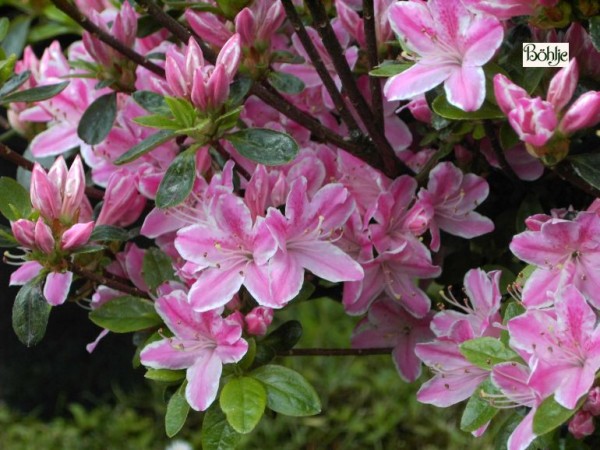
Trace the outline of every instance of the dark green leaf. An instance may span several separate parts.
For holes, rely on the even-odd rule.
[[[32,210],[29,193],[26,189],[13,179],[8,177],[0,177],[0,213],[10,221],[15,221],[19,219],[28,217]]]
[[[600,153],[588,153],[586,154],[572,156],[569,158],[573,168],[579,177],[580,177],[596,189],[600,189]]]
[[[166,114],[170,111],[164,97],[154,92],[150,91],[137,91],[132,94],[134,101],[148,111],[155,114]]]
[[[185,200],[191,191],[196,177],[195,151],[189,151],[195,149],[189,149],[178,155],[172,162],[160,183],[156,197],[156,206],[160,208],[166,208],[178,205]]]
[[[492,419],[492,418],[500,411],[489,402],[482,397],[486,394],[500,394],[500,392],[493,384],[489,378],[482,383],[472,395],[467,403],[461,419],[460,427],[463,431],[472,432],[480,428]]]
[[[576,409],[570,410],[557,403],[553,396],[550,396],[542,402],[535,413],[533,420],[533,430],[536,435],[540,436],[551,431],[564,423],[575,413]]]
[[[442,94],[433,101],[432,108],[436,113],[445,118],[455,120],[473,120],[496,119],[500,119],[505,117],[501,110],[497,107],[489,103],[485,102],[479,110],[472,112],[467,112],[450,104],[447,100],[445,94]]]
[[[31,18],[22,15],[11,20],[7,36],[5,38],[1,46],[7,55],[15,54],[19,59],[25,46],[31,22]]]
[[[18,74],[14,74],[0,89],[0,97],[1,97],[9,93],[14,91],[28,80],[31,74],[29,71],[25,71]]]
[[[170,130],[162,130],[150,136],[129,150],[124,154],[115,160],[115,164],[119,165],[131,162],[145,154],[162,144],[176,137],[176,134]]]
[[[154,369],[148,368],[144,376],[145,378],[160,382],[172,383],[173,382],[178,382],[184,379],[186,375],[185,370]]]
[[[267,365],[254,370],[251,374],[252,377],[258,379],[265,386],[267,393],[267,404],[270,409],[274,411],[285,415],[298,417],[315,415],[321,411],[321,404],[317,393],[307,380],[296,371],[277,365]]]
[[[229,140],[241,155],[256,162],[267,165],[278,165],[285,164],[293,160],[298,152],[298,145],[292,137],[284,133],[266,129],[256,128],[249,128],[223,137]]]
[[[500,143],[503,150],[507,150],[511,149],[520,143],[520,139],[508,122],[505,122],[501,125],[499,133]]]
[[[235,107],[240,106],[243,102],[245,97],[249,91],[252,85],[253,81],[248,78],[239,78],[233,82],[230,87],[229,101],[230,107]]]
[[[262,383],[253,378],[247,377],[232,378],[223,388],[220,397],[220,405],[227,418],[228,423],[232,426],[235,431],[244,434],[251,432],[256,426],[262,417],[264,412],[267,401],[267,394],[265,388]]]
[[[160,30],[162,26],[155,18],[150,15],[140,16],[137,22],[137,30],[136,37],[140,38],[144,38]]]
[[[98,245],[88,244],[71,251],[71,254],[75,255],[91,253],[102,251],[105,249],[102,245]]]
[[[63,91],[70,82],[66,81],[56,84],[40,86],[21,91],[14,92],[0,98],[0,103],[21,102],[35,102],[45,100],[53,97]]]
[[[591,39],[594,46],[596,50],[600,51],[600,15],[597,15],[589,19],[589,30]]]
[[[97,225],[94,229],[90,237],[90,241],[125,241],[129,239],[129,234],[127,230],[115,226],[107,225]]]
[[[545,212],[540,202],[538,196],[532,193],[528,193],[523,200],[520,205],[517,211],[516,218],[516,228],[517,232],[521,232],[526,230],[525,220],[532,215]]]
[[[398,74],[403,72],[413,66],[413,64],[403,63],[400,64],[396,63],[390,63],[386,64],[383,64],[375,68],[369,72],[369,75],[376,77],[391,77]]]
[[[156,247],[152,247],[147,250],[144,256],[142,270],[143,277],[149,289],[154,290],[166,281],[174,280],[175,276],[171,259],[166,254]]]
[[[304,82],[296,76],[283,72],[274,71],[269,73],[268,78],[273,87],[279,91],[283,93],[290,94],[299,94],[304,90],[305,86]]]
[[[107,136],[112,128],[116,116],[117,110],[116,93],[113,92],[102,96],[93,101],[91,105],[85,111],[80,120],[77,131],[79,137],[85,142],[90,145],[96,145],[103,141]]]
[[[490,337],[481,337],[463,342],[460,346],[460,352],[468,361],[477,366],[486,369],[491,369],[496,364],[518,358],[518,355],[497,339]]]
[[[170,438],[174,437],[181,429],[184,425],[188,415],[190,408],[185,397],[185,382],[171,397],[167,405],[167,408],[165,416],[165,428],[167,436]]]
[[[276,351],[285,351],[293,348],[300,339],[302,335],[303,331],[301,323],[295,320],[290,320],[281,325],[267,336],[262,342],[262,343],[271,347]]]
[[[4,40],[9,30],[10,23],[8,18],[7,17],[4,17],[0,18],[0,41]]]
[[[38,277],[25,284],[19,291],[15,299],[12,314],[12,322],[13,328],[19,340],[28,347],[38,344],[44,337],[51,308],[51,306],[44,297],[42,290],[43,277]]]
[[[229,450],[234,449],[241,437],[229,424],[224,414],[217,404],[213,404],[205,413],[202,424],[201,437],[203,450]]]
[[[154,304],[147,300],[141,298],[130,296],[124,296],[113,299],[89,314],[90,320],[99,326],[110,330],[117,333],[124,333],[136,331],[159,325],[163,322],[155,311]]]
[[[0,248],[11,248],[19,246],[19,244],[14,237],[10,228],[0,224]]]

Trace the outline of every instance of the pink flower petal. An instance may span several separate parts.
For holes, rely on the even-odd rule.
[[[53,306],[57,306],[63,304],[67,298],[72,281],[73,273],[69,271],[63,273],[55,272],[50,272],[47,276],[43,291],[44,296],[48,302]]]

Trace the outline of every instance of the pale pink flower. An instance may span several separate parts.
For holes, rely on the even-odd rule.
[[[146,204],[146,199],[139,194],[137,190],[134,178],[129,175],[127,170],[121,170],[113,173],[109,179],[105,193],[101,210],[96,222],[99,225],[112,225],[120,227],[124,227],[130,225],[139,218]]]
[[[460,1],[430,0],[426,2],[416,0],[407,2],[397,2],[389,8],[388,12],[392,28],[397,35],[417,57],[417,63],[407,70],[389,79],[384,87],[384,94],[388,100],[407,100],[432,89],[443,82],[448,101],[453,105],[466,111],[473,111],[480,108],[485,99],[485,78],[482,66],[492,58],[503,41],[503,27],[498,20],[490,16],[478,16],[468,11]]]
[[[421,375],[421,363],[415,353],[415,345],[421,342],[425,342],[434,337],[429,327],[432,315],[431,313],[422,318],[416,318],[410,314],[397,302],[384,295],[373,303],[366,318],[357,325],[352,336],[352,347],[360,348],[393,347],[392,356],[395,366],[403,380],[410,382],[414,381]]]
[[[551,7],[556,5],[559,0],[462,0],[466,7],[476,12],[480,12],[494,16],[499,19],[509,19],[516,16],[533,15],[539,7]]]
[[[243,320],[245,322],[247,333],[254,335],[261,336],[265,335],[267,330],[273,319],[274,313],[273,309],[260,306],[254,308],[247,314],[245,316]]]
[[[239,362],[246,352],[249,344],[241,338],[242,330],[239,324],[223,318],[216,312],[199,313],[193,310],[184,291],[179,290],[161,297],[155,303],[156,310],[174,336],[147,345],[140,354],[141,363],[150,368],[178,370],[186,369],[187,386],[185,392],[186,400],[194,410],[204,411],[212,404],[217,395],[223,364]]]

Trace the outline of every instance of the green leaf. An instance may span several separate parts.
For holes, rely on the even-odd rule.
[[[180,128],[191,128],[194,124],[197,115],[194,107],[191,103],[184,99],[166,96],[164,99],[170,110],[175,118],[176,122],[177,122],[181,125]]]
[[[577,175],[596,189],[600,189],[600,153],[588,153],[586,154],[572,156],[569,158],[572,166]]]
[[[40,86],[21,91],[14,92],[0,98],[0,103],[21,102],[35,102],[45,100],[53,97],[63,91],[70,82],[66,81],[56,84]]]
[[[499,132],[500,143],[503,150],[505,151],[511,149],[520,143],[520,139],[508,122],[504,122],[501,126]]]
[[[460,427],[463,431],[472,432],[480,428],[492,419],[499,411],[488,401],[484,399],[484,394],[499,394],[500,392],[493,384],[489,378],[482,383],[472,395],[467,403],[461,419]]]
[[[223,388],[220,397],[220,404],[221,408],[225,414],[228,422],[233,428],[237,432],[244,434],[251,432],[256,426],[262,417],[267,403],[267,394],[265,388],[262,383],[253,378],[247,377],[232,378]]]
[[[122,228],[114,226],[108,225],[96,225],[90,237],[90,241],[124,241],[128,240],[129,236],[129,232]]]
[[[218,405],[215,404],[207,410],[203,418],[201,434],[202,450],[229,450],[234,449],[241,437],[228,423],[225,415],[221,410]]]
[[[11,21],[7,35],[3,41],[1,46],[7,55],[15,54],[19,59],[25,46],[31,22],[31,18],[22,15],[11,20]]]
[[[154,369],[148,368],[144,376],[145,378],[156,381],[169,383],[174,382],[178,382],[184,379],[186,375],[185,370]]]
[[[137,25],[137,29],[136,38],[145,38],[158,31],[163,27],[155,18],[150,15],[146,15],[138,18]]]
[[[1,97],[9,93],[14,91],[28,80],[31,74],[28,70],[17,74],[12,75],[7,81],[0,89],[0,97]]]
[[[14,179],[7,177],[0,177],[0,213],[10,221],[15,221],[19,219],[28,217],[32,210],[29,192]]]
[[[20,245],[17,241],[12,234],[12,230],[8,227],[0,224],[0,248],[12,248],[17,247]]]
[[[10,23],[8,18],[7,17],[4,17],[0,18],[0,41],[4,40],[9,30]]]
[[[17,294],[15,300],[12,313],[12,326],[19,340],[28,347],[34,346],[40,342],[45,334],[50,312],[52,307],[46,300],[42,292],[42,284],[45,277],[37,277],[24,285]]]
[[[294,75],[283,72],[274,71],[269,73],[268,78],[273,87],[280,92],[288,94],[299,94],[305,89],[305,85],[303,81]]]
[[[265,338],[262,343],[270,346],[276,351],[285,351],[293,348],[301,338],[303,331],[301,323],[295,320],[291,320],[284,323],[268,335]]]
[[[113,125],[117,112],[117,97],[115,92],[101,96],[93,101],[83,114],[80,120],[77,131],[79,137],[85,142],[90,145],[96,145],[102,142],[108,135]]]
[[[253,81],[248,78],[239,78],[230,85],[229,104],[232,108],[240,106],[243,102],[245,97],[249,91],[252,85]]]
[[[321,405],[318,395],[314,389],[306,379],[296,371],[277,365],[266,365],[255,370],[250,375],[262,382],[266,389],[267,393],[267,404],[270,409],[274,411],[285,415],[297,417],[309,416],[317,414],[321,411]]]
[[[471,112],[464,111],[450,104],[444,94],[442,94],[433,101],[432,105],[433,111],[445,118],[455,120],[473,120],[496,119],[500,119],[505,117],[501,110],[497,107],[489,103],[485,102],[479,110]]]
[[[220,116],[214,121],[214,125],[218,128],[219,132],[222,133],[229,130],[237,125],[240,114],[244,107],[239,107],[234,109],[233,109]]]
[[[490,337],[481,337],[463,342],[460,346],[460,352],[468,361],[475,365],[484,369],[491,369],[496,364],[518,358],[518,355],[497,339]]]
[[[164,97],[154,92],[150,91],[137,91],[132,94],[134,101],[148,111],[155,114],[166,114],[170,111]]]
[[[528,193],[523,200],[520,205],[517,211],[515,222],[515,227],[518,233],[522,232],[526,230],[525,220],[529,217],[535,214],[544,212],[543,207],[540,202],[538,196],[532,193]]]
[[[168,130],[162,130],[150,136],[132,148],[115,160],[115,164],[119,165],[131,162],[142,156],[162,144],[176,137],[175,132]]]
[[[570,410],[557,403],[553,396],[550,396],[542,402],[535,413],[533,420],[533,430],[536,435],[540,436],[553,430],[567,421],[575,412],[577,408]]]
[[[383,64],[373,69],[369,73],[369,75],[375,77],[391,77],[398,74],[403,72],[413,66],[413,64],[405,63],[397,64],[399,63],[390,63],[386,64]]]
[[[503,324],[506,325],[512,318],[516,317],[525,313],[526,309],[522,304],[515,302],[511,302],[506,306],[503,317]]]
[[[600,51],[600,14],[590,18],[589,21],[589,30],[591,39],[594,46],[596,50]]]
[[[167,405],[165,417],[165,428],[167,436],[170,438],[174,437],[181,429],[184,425],[188,415],[190,408],[185,397],[185,382],[171,397]]]
[[[144,256],[142,268],[142,274],[145,282],[149,288],[149,289],[154,290],[166,281],[175,279],[175,276],[171,259],[166,254],[156,247],[152,247],[147,250]]]
[[[122,296],[114,299],[93,311],[89,315],[90,320],[97,325],[117,333],[124,333],[136,331],[160,325],[163,322],[156,312],[153,303],[147,300],[141,298],[130,296]]]
[[[160,183],[156,197],[156,206],[160,208],[166,208],[178,205],[185,200],[191,191],[196,177],[195,149],[191,148],[180,154],[172,162]]]
[[[154,115],[140,116],[133,119],[134,122],[145,127],[168,130],[177,130],[181,129],[181,125],[170,117],[164,115],[158,114],[152,114]]]
[[[294,159],[298,152],[298,145],[292,137],[284,133],[266,129],[258,128],[249,128],[224,136],[225,139],[229,140],[241,155],[256,162],[267,165],[279,165],[288,163]]]

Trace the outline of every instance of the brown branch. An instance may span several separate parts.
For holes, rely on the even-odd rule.
[[[300,348],[296,349],[292,349],[278,352],[277,356],[359,356],[382,355],[388,355],[392,353],[393,348],[359,348],[355,349],[349,348]]]
[[[144,292],[134,287],[127,284],[113,276],[107,274],[101,275],[84,268],[72,262],[68,262],[68,269],[81,277],[88,279],[98,284],[104,285],[113,289],[138,297],[145,298],[149,298],[149,296]]]
[[[144,67],[157,75],[164,77],[164,70],[159,66],[155,64],[147,58],[136,52],[131,48],[126,46],[117,39],[97,26],[78,10],[76,6],[72,4],[67,0],[50,0],[57,8],[70,17],[87,31],[99,39],[113,48],[132,61]]]
[[[306,0],[305,2],[314,20],[314,25],[317,30],[339,76],[343,87],[360,118],[371,140],[377,149],[382,160],[384,173],[393,178],[401,173],[409,173],[408,169],[396,156],[393,149],[374,118],[370,107],[358,89],[352,72],[344,55],[344,51],[332,27],[323,3],[319,0]]]
[[[363,14],[364,28],[367,51],[367,56],[370,71],[379,65],[378,48],[377,43],[374,4],[374,0],[363,0]],[[380,127],[380,132],[384,132],[383,99],[382,94],[381,83],[378,77],[369,76],[369,81],[373,114],[376,122]]]
[[[315,46],[299,16],[294,5],[291,0],[281,0],[283,4],[286,14],[301,42],[303,47],[310,59],[332,100],[342,120],[348,127],[350,131],[356,134],[360,133],[358,124],[345,102],[326,66],[321,56]]]
[[[17,166],[29,171],[33,171],[34,163],[25,158],[21,155],[4,144],[0,143],[0,158],[9,161]],[[85,192],[88,197],[100,200],[104,198],[104,192],[100,190],[96,189],[92,187],[86,187]]]

